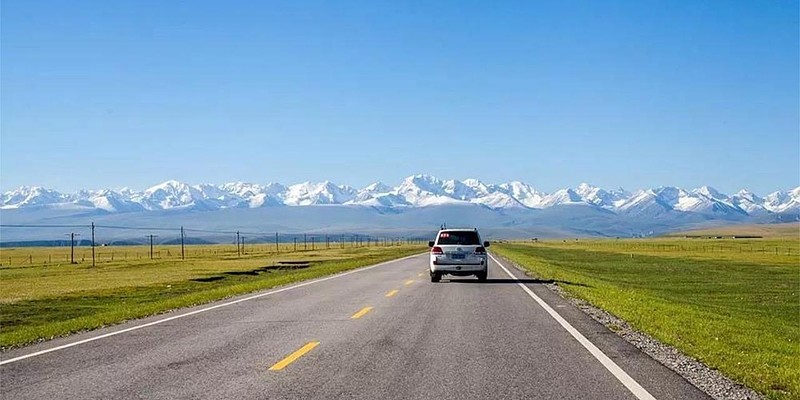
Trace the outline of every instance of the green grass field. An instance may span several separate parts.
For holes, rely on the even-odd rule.
[[[302,243],[295,252],[293,245],[284,245],[278,253],[273,245],[245,246],[245,254],[239,256],[235,245],[187,246],[187,257],[182,261],[180,246],[160,246],[151,261],[148,247],[96,248],[98,262],[92,268],[90,248],[76,248],[76,264],[69,264],[70,249],[62,247],[40,248],[0,248],[0,259],[13,261],[11,265],[4,263],[0,269],[0,347],[8,348],[176,309],[343,271],[425,251],[425,244],[358,247],[351,243],[337,244],[322,250],[318,244],[304,252]],[[301,269],[263,268],[276,265],[281,261],[309,261],[310,267]]]
[[[739,235],[756,236],[762,236],[765,238],[777,239],[781,238],[788,239],[798,239],[800,236],[800,224],[796,222],[787,222],[789,223],[769,224],[756,224],[728,225],[712,228],[708,228],[698,229],[675,233],[668,235],[674,237],[680,237],[690,235],[721,236]]]
[[[526,268],[539,278],[556,280],[569,294],[585,300],[629,322],[633,327],[677,348],[738,381],[774,399],[800,399],[800,266],[800,240],[796,237],[785,239],[776,238],[741,240],[676,239],[580,240],[499,243],[491,247],[495,252]]]

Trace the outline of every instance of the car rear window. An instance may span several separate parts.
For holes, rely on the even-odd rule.
[[[480,244],[477,232],[473,231],[449,231],[447,232],[442,232],[439,234],[438,243],[440,245],[478,245]]]

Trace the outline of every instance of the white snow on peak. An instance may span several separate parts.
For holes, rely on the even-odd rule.
[[[734,206],[739,208],[750,214],[763,213],[767,211],[764,205],[764,199],[747,190],[743,189],[732,196],[730,196],[730,203]]]
[[[286,192],[282,194],[283,204],[298,206],[309,205],[332,204],[343,204],[355,198],[356,194],[355,190],[347,186],[338,186],[328,181],[318,183],[306,182],[289,186]]]
[[[402,183],[397,187],[393,189],[391,193],[404,198],[404,200],[413,206],[421,207],[439,205],[464,203],[463,199],[454,198],[449,196],[445,189],[446,183],[434,177],[427,175],[414,175],[404,179]],[[454,192],[456,187],[452,187]]]
[[[546,194],[538,192],[534,188],[527,184],[519,181],[513,181],[511,182],[502,184],[498,186],[498,190],[512,197],[525,206],[531,208],[543,208],[543,204],[545,199]]]
[[[387,193],[391,191],[392,189],[391,187],[381,182],[375,182],[363,188],[360,192],[377,193]]]
[[[143,192],[134,196],[132,200],[141,204],[148,210],[164,209],[183,208],[194,206],[204,208],[203,195],[198,189],[194,188],[187,184],[174,180],[169,180],[149,188]]]
[[[12,209],[46,205],[65,202],[70,200],[68,196],[55,191],[38,186],[32,186],[28,187],[23,187],[7,192],[2,195],[2,208]]]
[[[703,186],[696,189],[692,192],[706,196],[710,198],[721,200],[728,200],[728,196],[722,194],[718,191],[712,187],[708,186]]]
[[[561,189],[551,194],[546,196],[541,204],[542,208],[545,208],[560,205],[568,205],[581,203],[585,203],[583,198],[576,192],[572,189]]]
[[[625,199],[631,196],[622,189],[609,191],[587,183],[581,183],[575,190],[574,192],[579,195],[584,202],[605,208],[613,209],[621,205]]]
[[[509,194],[497,191],[498,192],[493,192],[483,196],[472,199],[471,202],[477,204],[481,204],[493,209],[516,208],[524,208],[526,206]]]
[[[791,212],[800,212],[800,187],[798,187],[789,191],[778,191],[771,193],[764,198],[764,208],[772,212],[778,213]]]

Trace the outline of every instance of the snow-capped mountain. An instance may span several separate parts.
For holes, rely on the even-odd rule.
[[[749,214],[753,214],[766,212],[765,203],[764,199],[747,190],[743,189],[730,197],[731,204],[743,210]]]
[[[386,208],[405,207],[412,205],[402,197],[392,193],[393,188],[386,185],[381,182],[376,182],[365,187],[357,192],[354,198],[344,203],[346,205],[357,205]]]
[[[740,215],[747,216],[748,212],[734,205],[729,197],[722,194],[712,188],[706,186],[690,191],[675,187],[661,187],[653,189],[641,190],[626,199],[622,199],[615,202],[614,210],[618,212],[643,216],[655,216],[670,211],[711,215],[724,215],[735,216]]]
[[[442,181],[435,177],[427,175],[414,175],[403,180],[400,185],[392,190],[391,193],[403,198],[408,203],[413,206],[419,207],[450,204],[468,203],[463,199],[452,197],[446,191],[446,182]],[[455,188],[450,188],[451,194],[455,193]]]
[[[775,213],[796,212],[800,212],[800,186],[790,191],[776,191],[766,196],[764,200],[764,208]]]
[[[2,208],[20,208],[61,203],[71,201],[70,197],[55,191],[36,186],[23,187],[7,192],[2,195]]]
[[[562,189],[545,196],[541,204],[540,208],[547,208],[559,205],[584,204],[591,204],[589,200],[582,197],[573,189]]]
[[[94,208],[113,213],[116,212],[130,212],[143,211],[144,207],[139,203],[130,200],[130,194],[126,193],[125,194],[106,189],[91,191],[82,190],[78,193],[73,201],[77,205],[82,205],[90,208]]]
[[[622,204],[623,201],[631,195],[622,189],[614,190],[606,190],[586,183],[582,183],[575,189],[575,193],[583,200],[595,205],[606,208],[615,208]]]
[[[498,191],[506,194],[515,199],[526,207],[533,208],[542,208],[545,199],[546,193],[539,192],[529,185],[518,181],[513,181],[508,183],[498,185]]]
[[[8,210],[49,207],[60,208],[96,209],[111,213],[141,212],[151,210],[192,210],[207,211],[221,209],[329,205],[354,206],[396,210],[440,206],[480,206],[493,209],[541,210],[564,206],[582,206],[628,216],[653,217],[678,213],[697,214],[712,218],[728,219],[771,214],[800,214],[800,187],[787,191],[777,191],[762,197],[743,189],[734,195],[726,195],[709,186],[689,190],[670,186],[639,190],[632,193],[621,189],[609,190],[583,183],[574,188],[564,188],[549,194],[535,190],[531,185],[517,181],[499,184],[487,184],[476,179],[454,180],[442,180],[429,175],[412,175],[393,187],[377,182],[358,190],[346,185],[338,185],[328,181],[317,183],[307,182],[286,186],[278,183],[262,184],[235,182],[218,185],[208,184],[189,185],[172,179],[139,192],[127,188],[119,190],[84,190],[74,194],[66,194],[40,187],[22,187],[2,194],[0,208]]]
[[[187,184],[173,180],[169,180],[158,185],[151,187],[140,193],[135,193],[131,198],[132,201],[139,203],[148,210],[190,208],[211,209],[213,204],[207,204],[202,191],[202,187],[193,187]]]
[[[356,195],[356,191],[352,188],[348,186],[338,186],[328,181],[320,183],[313,183],[307,182],[289,186],[287,190],[279,197],[283,199],[284,204],[293,206],[324,205],[342,204],[352,200]]]

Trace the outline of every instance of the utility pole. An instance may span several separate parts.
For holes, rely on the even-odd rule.
[[[185,233],[184,228],[185,227],[181,226],[181,256],[182,260],[185,260],[185,250],[184,246],[185,238]]]
[[[296,236],[292,239],[294,239],[294,250],[296,253],[297,249],[297,238]]]
[[[64,234],[70,236],[71,246],[71,257],[70,255],[71,264],[76,264],[75,260],[74,259],[75,236],[80,236],[80,234],[76,233],[71,233],[67,234]]]
[[[245,236],[242,236],[241,239],[241,251],[244,255],[245,251],[244,247],[245,241]]]
[[[315,238],[316,237],[312,236],[311,241],[312,247],[312,251],[315,250]]]
[[[240,239],[240,233],[238,230],[236,233],[236,234],[237,256],[240,257],[241,256]]]
[[[279,247],[279,235],[277,231],[275,234],[275,241],[276,253],[278,253],[280,252]]]
[[[91,242],[92,250],[92,267],[96,267],[95,256],[95,225],[92,221],[91,226],[91,230],[92,244]]]
[[[304,251],[308,250],[307,249],[307,234],[304,233]]]
[[[144,237],[149,238],[150,244],[150,257],[151,261],[154,257],[153,256],[153,244],[154,238],[159,237],[156,235],[154,235],[150,234],[152,235],[147,235]]]

